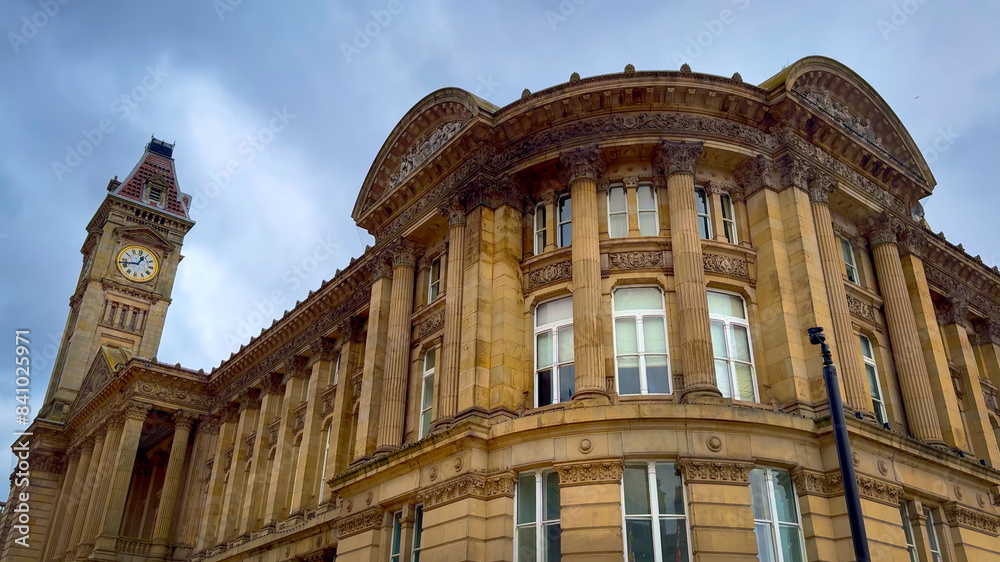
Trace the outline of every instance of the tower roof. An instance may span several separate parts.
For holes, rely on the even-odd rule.
[[[172,154],[174,145],[152,137],[145,149],[143,156],[123,182],[113,180],[107,189],[113,194],[136,202],[144,206],[179,217],[190,220],[191,196],[181,191],[177,182]],[[159,188],[159,203],[155,197],[151,200],[149,191],[144,188],[148,185]]]

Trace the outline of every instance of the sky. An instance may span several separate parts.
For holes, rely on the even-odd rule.
[[[173,143],[179,185],[199,202],[192,214],[197,223],[187,236],[157,359],[209,371],[374,241],[349,218],[355,198],[376,154],[399,119],[424,96],[442,87],[462,87],[501,107],[518,99],[524,88],[536,91],[567,81],[574,71],[584,77],[622,71],[630,62],[639,70],[675,70],[686,61],[694,71],[729,76],[738,71],[746,82],[759,84],[799,58],[819,54],[839,60],[867,80],[892,107],[926,157],[939,184],[923,203],[930,226],[992,266],[1000,263],[1000,253],[987,233],[1000,201],[993,167],[999,143],[1000,38],[993,27],[1000,18],[1000,3],[932,0],[811,2],[735,0],[617,2],[610,0],[521,0],[464,2],[395,0],[264,2],[249,0],[183,0],[153,3],[67,0],[4,0],[0,7],[0,343],[0,423],[0,445],[15,440],[15,330],[30,330],[30,416],[40,409],[81,266],[86,225],[106,195],[107,180],[130,173],[152,135]],[[0,497],[6,498],[7,478],[0,478]],[[226,172],[234,160],[240,172]]]

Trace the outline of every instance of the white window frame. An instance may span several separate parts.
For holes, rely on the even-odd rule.
[[[941,550],[941,542],[937,533],[934,515],[934,509],[926,506],[923,509],[926,520],[925,526],[928,537],[928,549],[931,555],[931,562],[943,562],[943,556]]]
[[[735,367],[736,361],[731,347],[732,343],[731,335],[732,325],[738,325],[746,328],[748,337],[748,347],[750,358],[750,369],[754,395],[751,400],[744,397],[736,398],[734,395],[731,399],[750,402],[759,402],[759,391],[755,368],[752,335],[749,324],[749,313],[745,298],[738,293],[711,288],[706,293],[716,293],[739,297],[743,304],[744,318],[735,317],[709,312],[710,325],[713,320],[724,323],[724,330],[727,346],[730,380],[730,388],[735,392],[737,386],[735,376],[736,372]],[[713,372],[715,358],[713,349]]]
[[[538,303],[534,312],[533,357],[534,370],[533,374],[534,396],[534,407],[540,407],[538,390],[539,382],[539,371],[537,345],[539,333],[551,332],[552,344],[552,363],[551,367],[552,373],[550,381],[551,389],[552,404],[556,404],[561,402],[559,394],[563,367],[572,364],[574,368],[574,378],[575,376],[575,352],[573,362],[562,362],[559,357],[559,329],[568,326],[573,326],[573,318],[572,314],[568,319],[553,322],[539,326],[537,320],[537,307],[563,299],[572,299],[572,294]],[[574,382],[574,394],[575,392],[575,380]]]
[[[324,499],[325,485],[325,477],[327,465],[327,460],[329,452],[331,436],[333,425],[332,421],[325,427],[325,434],[323,454],[319,460],[321,464],[321,472],[319,482],[319,490],[317,504],[322,504]]]
[[[555,208],[556,220],[556,227],[557,247],[568,247],[572,242],[572,202],[569,194],[561,194],[556,200]],[[567,199],[570,203],[570,217],[566,220],[562,220],[560,213],[560,203]],[[563,240],[562,229],[562,225],[570,225],[570,240]]]
[[[860,285],[860,277],[855,255],[851,242],[846,237],[840,237],[842,253],[843,255],[845,267],[845,271],[849,281],[856,285]]]
[[[720,206],[722,210],[722,219],[724,231],[723,233],[729,243],[734,244],[738,244],[738,235],[736,227],[736,221],[735,208],[731,196],[725,192],[720,195]]]
[[[410,562],[419,562],[420,555],[423,550],[422,536],[423,516],[423,505],[419,505],[415,507],[414,514],[414,522],[412,538],[412,546]]]
[[[913,529],[909,514],[907,502],[902,500],[899,503],[899,508],[906,546],[911,560],[911,562],[919,562],[916,545],[913,533]]]
[[[711,198],[706,189],[700,187],[695,189],[695,209],[697,217],[697,224],[699,232],[699,236],[703,239],[711,240],[713,237],[713,228],[711,212]],[[705,213],[698,212],[699,195],[704,198],[705,204]],[[701,231],[700,227],[702,219],[704,219],[707,226],[707,236],[701,236]]]
[[[674,390],[669,352],[670,348],[664,296],[661,288],[657,286],[643,285],[628,285],[615,288],[612,294],[612,318],[615,370],[615,379],[616,391],[621,395],[619,381],[618,336],[616,320],[620,318],[630,318],[635,320],[636,326],[637,353],[639,357],[640,395],[650,394],[646,369],[646,362],[645,339],[643,329],[643,319],[647,317],[659,317],[663,319],[666,350],[667,377],[668,391],[664,394],[672,394]],[[661,300],[661,308],[621,311],[615,311],[614,299],[618,291],[639,288],[655,288],[660,292]],[[629,397],[636,394],[628,394]],[[660,395],[665,393],[654,393]]]
[[[640,461],[638,462],[626,462],[625,466],[645,464],[647,471],[647,481],[651,514],[647,517],[653,522],[653,549],[655,562],[675,562],[662,560],[662,537],[659,523],[660,519],[683,519],[684,523],[689,559],[691,546],[690,523],[686,514],[688,504],[687,489],[683,476],[681,476],[681,487],[685,508],[684,516],[668,515],[659,514],[658,499],[656,495],[657,485],[655,468],[657,464],[665,464],[676,465],[671,461]],[[647,519],[646,515],[626,515],[625,502],[625,485],[624,471],[620,487],[623,539],[623,551],[626,557],[629,551],[627,525],[628,519]]]
[[[437,357],[436,347],[433,347],[425,351],[422,362],[421,395],[419,425],[418,431],[420,439],[424,438],[430,431],[430,424],[433,420],[434,385],[436,381],[433,379],[436,373]],[[430,400],[428,402],[427,389],[428,378],[431,378]],[[433,358],[433,365],[428,369],[428,357]],[[425,428],[425,416],[428,417]]]
[[[660,231],[660,225],[658,213],[658,204],[657,189],[652,184],[646,183],[640,183],[636,190],[637,216],[640,236],[658,236]],[[644,214],[652,214],[655,227],[655,232],[651,234],[642,233],[642,218]],[[643,209],[640,202],[639,191],[645,189],[649,189],[652,200],[653,209]]]
[[[428,272],[428,296],[427,300],[428,304],[433,302],[441,295],[442,263],[442,257],[440,255],[431,260]],[[437,277],[435,280],[435,266],[437,271]]]
[[[772,539],[772,543],[775,547],[776,562],[785,562],[780,545],[780,525],[789,526],[793,524],[787,522],[779,521],[778,516],[776,496],[774,488],[773,477],[774,471],[779,470],[789,472],[786,470],[756,465],[755,469],[760,469],[764,471],[764,477],[770,510],[771,521],[754,519],[756,533],[756,524],[763,523],[768,525]],[[802,548],[801,557],[803,561],[808,560],[805,550],[805,541],[802,522],[802,512],[798,500],[798,494],[795,488],[795,483],[789,474],[789,480],[792,487],[792,496],[790,500],[794,505],[798,521],[794,526],[799,530],[799,543]]]
[[[873,369],[876,388],[870,388],[870,396],[877,420],[882,424],[889,423],[883,395],[877,366],[874,355],[876,350],[870,339],[865,334],[859,334],[859,338],[860,342],[864,365]],[[871,353],[871,357],[865,354],[865,341]]]
[[[514,537],[513,554],[516,561],[519,550],[518,546],[518,528],[534,527],[535,533],[535,546],[536,560],[543,559],[545,550],[545,535],[544,530],[547,525],[557,525],[561,529],[561,488],[560,492],[560,519],[544,520],[544,505],[545,499],[544,476],[555,471],[551,469],[544,469],[532,471],[519,472],[514,497]],[[535,487],[534,491],[535,503],[535,514],[533,522],[517,524],[519,490],[516,488],[520,486],[520,477],[529,474],[534,476]]]
[[[392,527],[389,545],[389,562],[400,562],[404,546],[402,543],[402,511],[398,511],[393,514],[392,521]]]
[[[609,237],[615,239],[628,237],[629,225],[628,198],[628,189],[622,184],[612,184],[607,191],[607,209],[608,231]],[[621,194],[625,201],[624,211],[612,211],[612,193],[616,190],[621,190]],[[624,216],[625,222],[625,233],[617,237],[612,230],[612,218]]]
[[[544,252],[547,241],[547,233],[546,229],[547,225],[547,209],[545,203],[540,203],[536,205],[533,219],[534,229],[534,236],[533,240],[534,248],[534,254],[537,255]]]

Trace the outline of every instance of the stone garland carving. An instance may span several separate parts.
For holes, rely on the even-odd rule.
[[[876,322],[874,310],[872,306],[849,294],[846,297],[848,308],[850,313],[872,323]]]
[[[703,256],[703,264],[705,272],[715,273],[749,279],[749,269],[747,261],[735,257],[705,253]]]
[[[561,486],[601,483],[617,483],[621,481],[624,469],[624,463],[620,458],[602,461],[590,461],[579,463],[556,464],[553,468],[558,474]]]
[[[449,140],[464,126],[465,122],[454,122],[443,124],[419,142],[414,145],[406,155],[402,157],[401,162],[395,173],[390,176],[389,185],[390,189],[399,184],[401,180],[407,176]]]
[[[340,539],[369,530],[377,528],[381,526],[384,518],[384,513],[381,508],[375,507],[341,519],[336,525],[338,533]]]
[[[661,141],[660,151],[657,160],[657,166],[660,172],[667,176],[677,172],[685,172],[694,175],[695,164],[703,149],[703,143],[699,142],[683,142]]]
[[[792,90],[810,104],[827,115],[853,133],[881,149],[885,150],[882,139],[876,135],[870,120],[856,115],[852,112],[849,106],[841,102],[832,96],[828,90],[809,89],[800,91]]]
[[[572,261],[566,261],[548,265],[538,270],[529,271],[528,276],[528,288],[531,289],[543,285],[566,279],[572,279]]]
[[[212,403],[212,398],[206,394],[191,392],[175,386],[147,380],[137,380],[130,386],[134,396],[140,396],[184,405],[204,410],[210,409]]]
[[[418,338],[422,339],[434,333],[443,328],[445,315],[443,309],[442,309],[428,317],[419,324],[418,331]]]
[[[749,472],[753,467],[753,463],[749,461],[722,459],[701,459],[680,457],[676,463],[684,477],[685,483],[700,482],[730,484],[749,484]]]
[[[994,536],[998,536],[998,528],[1000,528],[1000,518],[990,514],[985,513],[953,503],[945,506],[944,511],[946,517],[950,525],[964,527],[983,532]]]
[[[468,497],[472,497],[485,500],[501,497],[513,497],[516,477],[512,472],[489,474],[478,472],[471,472],[452,478],[417,494],[417,502],[424,504],[425,510]]]
[[[631,252],[625,252],[611,253],[607,256],[610,269],[617,270],[648,269],[659,269],[664,266],[663,253],[660,251],[635,251]]]

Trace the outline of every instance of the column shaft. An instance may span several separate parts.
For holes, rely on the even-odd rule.
[[[81,507],[85,508],[85,502],[89,500],[87,496],[90,489],[87,485],[87,480],[92,478],[91,461],[95,443],[93,439],[88,438],[82,449],[74,480],[71,484],[71,492],[64,516],[64,521],[58,535],[54,552],[54,558],[61,558],[67,549],[71,545],[70,540],[76,527],[77,514]]]
[[[78,451],[70,454],[70,460],[62,479],[55,510],[49,528],[46,533],[43,559],[50,559],[57,548],[60,536],[65,534],[65,527],[72,525],[72,518],[67,517],[68,504],[77,498],[79,489],[75,485],[79,471],[81,453]],[[69,521],[68,525],[64,522]]]
[[[95,487],[95,481],[101,462],[106,436],[102,434],[95,437],[93,447],[81,491],[81,500],[74,518],[71,532],[65,546],[66,553],[73,554],[79,543],[86,523],[89,509],[94,500],[92,495]]]
[[[410,340],[414,269],[411,252],[409,255],[402,254],[396,259],[393,267],[392,288],[387,337],[385,381],[381,405],[376,453],[386,453],[398,448],[402,443],[403,438],[406,391],[409,369]]]
[[[979,375],[979,370],[965,326],[956,322],[944,326],[943,334],[952,352],[951,356],[961,372],[960,378],[963,394],[964,412],[969,431],[969,438],[978,459],[986,459],[990,466],[995,467],[1000,466],[1000,451],[988,415]]]
[[[301,376],[297,371],[293,371],[296,375],[286,377],[284,399],[279,413],[280,417],[280,422],[274,462],[271,470],[268,497],[267,495],[264,514],[264,525],[272,524],[283,519],[289,514],[287,502],[289,497],[288,488],[291,483],[287,473],[288,468],[293,462],[292,458],[295,438],[294,433],[295,420],[294,411],[303,399],[305,392],[306,379]]]
[[[219,530],[219,541],[227,541],[236,535],[240,513],[246,491],[247,473],[249,466],[248,447],[258,448],[261,436],[257,434],[255,442],[247,443],[248,438],[252,435],[255,429],[260,406],[257,395],[245,395],[241,399],[240,416],[237,426],[236,434],[232,457],[232,465],[229,472],[229,477],[223,500]]]
[[[573,334],[575,370],[575,389],[574,398],[583,398],[606,395],[602,322],[601,313],[601,278],[597,194],[597,182],[595,177],[577,176],[571,181],[572,231]]]
[[[333,342],[326,342],[321,352],[318,345],[313,351],[315,361],[312,367],[306,394],[306,411],[299,456],[296,466],[296,473],[293,477],[294,485],[290,509],[290,513],[294,515],[302,512],[308,507],[317,506],[316,489],[316,481],[319,477],[318,471],[323,444],[322,420],[322,410],[323,402],[319,395],[334,377],[334,366],[335,354],[333,350]]]
[[[456,216],[450,221],[446,287],[446,294],[441,376],[439,383],[440,390],[435,425],[439,427],[445,426],[453,420],[457,412],[458,398],[458,379],[460,356],[462,301],[464,270],[465,219],[463,209],[460,217]]]
[[[224,483],[226,472],[225,453],[232,444],[236,426],[236,420],[234,416],[234,405],[223,411],[223,420],[220,425],[208,488],[206,493],[205,504],[198,536],[197,550],[203,551],[216,545],[217,540],[220,509],[224,492]]]
[[[279,409],[283,396],[280,392],[280,378],[272,374],[265,381],[256,431],[258,444],[255,448],[250,463],[250,475],[248,479],[246,500],[243,505],[237,532],[243,534],[255,529],[259,526],[269,487],[269,479],[272,475],[267,472],[269,453],[269,427]]]
[[[152,535],[153,545],[150,552],[150,558],[156,560],[165,558],[177,499],[181,473],[185,461],[192,422],[190,418],[175,415],[175,431],[171,447],[159,503],[156,514]]]
[[[383,271],[386,267],[383,259],[377,259],[372,265],[374,272],[368,316],[361,391],[358,401],[358,415],[353,456],[355,462],[369,458],[374,452],[378,430],[380,408],[385,368],[388,324],[391,296],[392,281]]]
[[[82,549],[78,550],[77,557],[86,558],[90,553],[97,535],[101,530],[101,525],[106,509],[109,492],[110,483],[112,479],[123,428],[124,419],[119,417],[110,421],[106,436],[100,464],[98,470],[81,540]]]

